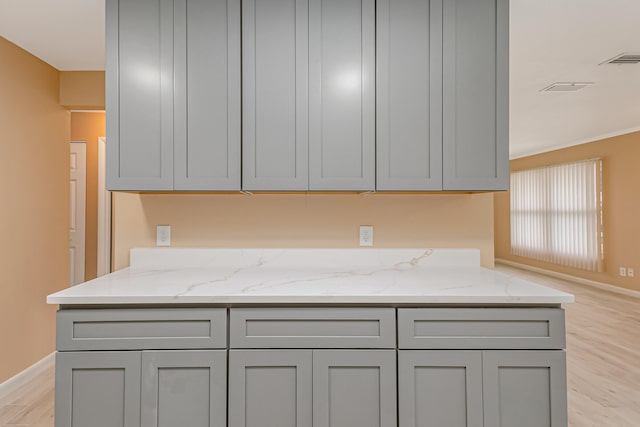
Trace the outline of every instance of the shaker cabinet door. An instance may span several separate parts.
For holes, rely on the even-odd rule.
[[[140,427],[140,393],[141,363],[140,352],[57,352],[56,360],[55,425],[69,427]]]
[[[396,350],[313,350],[313,427],[397,427],[396,384]]]
[[[364,191],[375,189],[375,0],[312,0],[309,5],[309,183],[309,190],[328,190]]]
[[[567,410],[566,355],[564,351],[483,351],[483,371],[484,425],[499,427],[559,427],[568,426]]]
[[[240,74],[240,0],[174,0],[175,15],[174,24],[175,79],[174,90],[175,103],[174,176],[174,190],[240,190],[240,170],[241,118],[240,93],[241,89]]]
[[[508,133],[508,0],[443,0],[443,190],[507,190],[509,181]]]
[[[229,350],[229,427],[312,427],[312,350]]]
[[[442,0],[377,0],[376,48],[377,56],[377,101],[376,124],[377,190],[421,191],[442,189]]]
[[[227,369],[226,350],[173,350],[169,351],[142,351],[141,425],[147,427],[179,426],[200,427],[226,427],[226,375]]]
[[[134,1],[106,0],[106,96],[107,118],[107,188],[111,190],[173,190],[173,0],[140,0]]]
[[[308,184],[308,0],[243,0],[243,61],[242,65],[243,87],[243,190],[294,190],[307,191]]]
[[[399,427],[423,427],[436,426],[459,427],[483,427],[482,404],[482,357],[480,351],[414,350],[399,351],[398,359]]]

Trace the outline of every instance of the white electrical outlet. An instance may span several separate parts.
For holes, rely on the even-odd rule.
[[[157,239],[156,246],[171,246],[171,227],[168,225],[157,225]]]
[[[360,246],[373,246],[373,226],[360,226]]]
[[[627,276],[630,277],[634,277],[634,269],[632,268],[627,268]]]
[[[627,271],[625,267],[620,267],[619,270],[619,275],[623,277],[626,277],[627,275]]]

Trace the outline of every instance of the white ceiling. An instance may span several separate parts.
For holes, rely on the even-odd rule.
[[[597,65],[623,52],[640,53],[640,0],[511,0],[510,69],[510,150],[512,159],[640,129],[640,65]],[[0,36],[4,37],[60,70],[104,70],[104,0],[0,0]],[[592,82],[596,83],[577,92],[539,92],[554,82]]]

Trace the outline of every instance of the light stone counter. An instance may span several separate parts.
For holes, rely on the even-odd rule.
[[[154,248],[131,250],[131,267],[47,296],[48,304],[72,305],[115,304],[261,304],[436,304],[475,305],[499,304],[514,305],[554,305],[573,302],[573,295],[558,291],[481,267],[479,251],[474,249],[201,249]]]

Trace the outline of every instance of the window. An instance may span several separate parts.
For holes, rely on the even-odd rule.
[[[511,173],[511,246],[512,254],[520,256],[591,271],[602,271],[603,248],[602,243],[602,196],[601,187],[602,163],[600,159],[595,159],[515,172]]]

